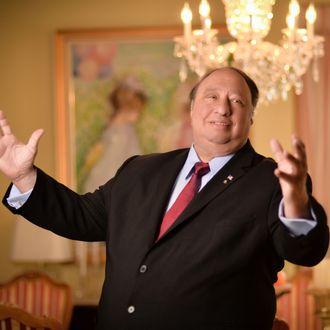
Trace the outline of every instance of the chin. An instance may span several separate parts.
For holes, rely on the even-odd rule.
[[[213,137],[207,140],[209,141],[209,142],[214,144],[217,145],[226,145],[232,143],[232,142],[231,138],[227,137]]]
[[[228,151],[228,153],[237,151],[239,149],[245,144],[246,140],[239,140],[241,141],[230,139],[215,139],[211,141],[210,141],[214,146],[214,148],[221,148]]]

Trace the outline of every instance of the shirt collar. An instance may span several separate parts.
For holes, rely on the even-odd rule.
[[[193,168],[195,164],[196,163],[201,161],[194,147],[194,145],[193,144],[190,148],[186,161],[182,169],[182,173],[183,175],[186,179],[192,174]],[[228,155],[215,157],[213,159],[209,161],[210,172],[213,175],[219,171],[234,155],[234,153]]]

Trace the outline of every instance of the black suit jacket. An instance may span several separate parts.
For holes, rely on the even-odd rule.
[[[163,215],[176,178],[186,159],[189,150],[178,150],[163,154],[134,157],[125,162],[115,177],[95,192],[80,196],[57,182],[39,170],[35,187],[28,201],[17,212],[34,223],[71,239],[91,241],[104,240],[106,244],[107,259],[105,279],[99,308],[98,329],[125,330],[172,330],[251,329],[256,330],[271,329],[276,304],[273,285],[278,271],[282,269],[285,259],[296,264],[311,266],[319,262],[324,256],[328,247],[329,233],[326,223],[326,215],[321,207],[311,195],[310,202],[319,222],[307,236],[293,237],[278,219],[279,203],[282,197],[278,181],[273,172],[276,166],[274,161],[257,154],[248,142],[213,178],[202,190],[186,209],[172,227],[159,241],[155,242]]]

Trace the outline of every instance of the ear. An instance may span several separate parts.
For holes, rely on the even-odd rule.
[[[192,115],[194,103],[195,102],[191,101],[190,106],[190,117],[192,117]]]
[[[254,122],[253,117],[254,119],[255,110],[253,107],[250,118],[250,125],[253,125]]]

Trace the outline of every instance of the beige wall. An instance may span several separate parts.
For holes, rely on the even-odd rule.
[[[54,91],[55,87],[54,56],[54,34],[59,29],[107,27],[174,25],[180,25],[179,13],[184,1],[166,0],[92,0],[58,0],[54,1],[36,0],[24,1],[13,0],[0,2],[0,109],[5,111],[15,132],[20,139],[26,141],[33,130],[40,127],[45,128],[45,134],[41,142],[36,163],[53,176],[55,172],[54,149],[55,145],[54,132]],[[253,140],[257,150],[270,155],[268,141],[271,136],[277,136],[288,147],[288,138],[294,127],[292,104],[292,99],[291,95],[288,102],[278,102],[268,107],[260,107],[256,116],[253,132]],[[12,234],[15,217],[8,212],[4,207],[0,207],[0,281],[4,281],[20,268],[10,263],[9,254]],[[288,6],[288,0],[281,0],[275,5],[273,26],[270,39],[276,42],[280,37],[280,30],[284,26],[285,16]],[[210,1],[213,15],[215,22],[224,22],[223,6],[219,0]],[[4,177],[0,175],[0,188],[3,193],[8,183]],[[196,16],[198,1],[190,1]],[[194,23],[198,24],[196,17]]]

